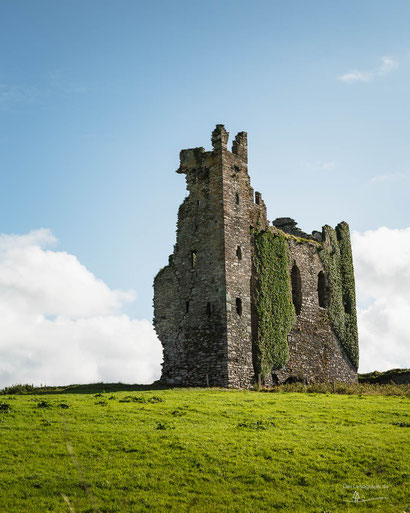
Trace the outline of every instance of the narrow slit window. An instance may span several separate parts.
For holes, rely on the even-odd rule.
[[[190,302],[188,301],[186,301],[185,304],[185,309],[186,313],[189,313]]]
[[[240,201],[240,198],[239,193],[235,193],[235,201],[236,205],[239,205]]]
[[[302,296],[301,281],[300,270],[295,263],[292,268],[291,274],[292,294],[292,298],[296,314],[299,315],[301,311],[302,303]]]
[[[209,319],[212,315],[212,306],[210,302],[208,302],[206,308],[206,312]]]
[[[344,310],[346,314],[351,314],[352,312],[351,302],[348,300],[344,299],[343,303],[344,307]]]
[[[261,193],[259,192],[255,192],[255,204],[260,205],[261,201]]]
[[[242,259],[242,251],[240,246],[237,246],[236,253],[236,255],[239,261],[240,260]]]
[[[194,268],[195,268],[197,261],[197,253],[194,249],[192,252],[191,250],[191,267]]]
[[[238,316],[242,316],[242,302],[241,298],[236,298],[236,311]]]
[[[329,291],[327,278],[324,272],[320,271],[318,275],[318,294],[319,306],[323,308],[328,308],[329,300]]]

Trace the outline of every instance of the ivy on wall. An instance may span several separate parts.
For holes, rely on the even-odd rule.
[[[264,379],[269,375],[272,370],[282,368],[287,362],[289,358],[289,352],[287,336],[292,327],[295,320],[295,314],[292,299],[289,271],[289,258],[288,245],[285,236],[267,231],[255,229],[254,234],[255,249],[254,258],[254,264],[258,280],[255,293],[255,306],[257,317],[257,333],[255,343],[256,372]]]
[[[325,240],[319,251],[319,255],[327,275],[330,293],[330,299],[328,311],[332,327],[347,355],[357,370],[359,362],[359,353],[356,308],[354,273],[349,228],[348,223],[342,222],[334,229],[327,225],[323,227]]]

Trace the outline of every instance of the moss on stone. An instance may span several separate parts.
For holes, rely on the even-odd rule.
[[[356,308],[354,273],[349,228],[347,223],[342,222],[334,229],[327,225],[323,227],[325,241],[319,250],[319,255],[326,272],[330,289],[329,318],[334,331],[352,364],[357,370],[359,362],[359,353]]]
[[[280,229],[281,228],[274,227],[275,232],[280,232],[280,233],[285,239],[292,240],[296,241],[297,243],[304,244],[312,244],[316,246],[321,246],[321,243],[313,239],[308,239],[296,236],[292,234],[287,233]]]
[[[255,306],[257,317],[257,335],[254,341],[255,347],[256,368],[257,374],[261,374],[262,379],[266,378],[272,370],[282,368],[287,362],[289,358],[289,352],[287,336],[292,327],[295,320],[295,314],[292,299],[289,271],[289,258],[288,245],[284,236],[278,233],[256,229],[254,233],[255,249],[254,262],[257,278],[257,285],[255,293]]]

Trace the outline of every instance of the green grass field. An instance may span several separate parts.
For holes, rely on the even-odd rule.
[[[211,389],[156,389],[100,385],[105,393],[96,393],[97,387],[76,387],[57,393],[0,396],[0,512],[157,512],[253,512],[401,512],[410,511],[407,494],[410,422],[409,397],[399,396],[280,393]],[[351,502],[355,493],[361,502]]]

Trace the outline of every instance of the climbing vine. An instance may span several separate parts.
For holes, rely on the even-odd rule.
[[[348,357],[357,370],[360,356],[359,355],[354,276],[352,255],[349,230],[347,223],[343,222],[336,227],[336,231],[329,226],[324,227],[325,242],[319,251],[319,255],[327,274],[330,292],[330,299],[328,311],[331,324],[335,333],[339,339]]]
[[[257,335],[254,341],[256,370],[264,380],[273,369],[282,368],[287,362],[289,358],[289,352],[287,336],[295,320],[295,314],[292,299],[289,271],[289,262],[288,245],[284,236],[270,231],[255,229],[254,234],[255,247],[254,260],[254,266],[256,271],[257,281],[255,293],[255,308],[257,316]]]

